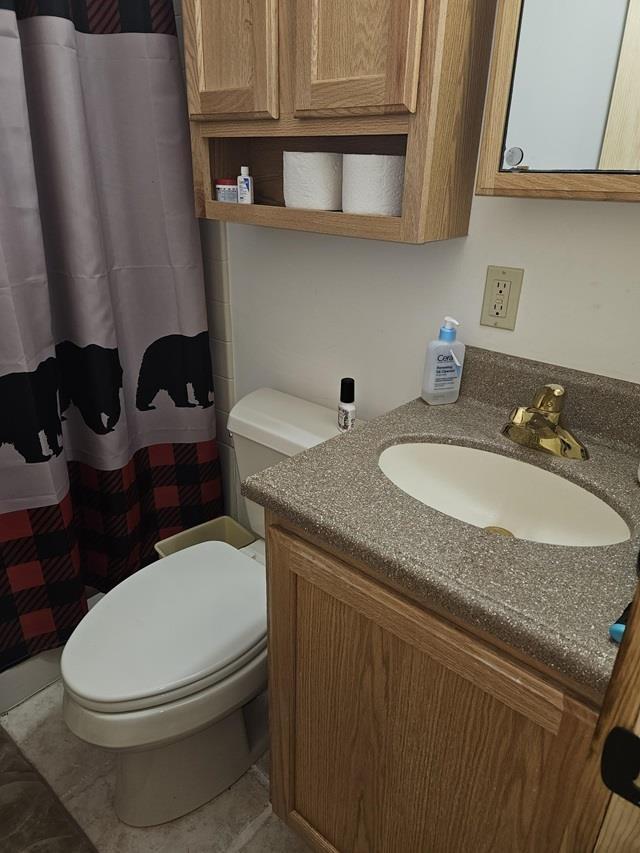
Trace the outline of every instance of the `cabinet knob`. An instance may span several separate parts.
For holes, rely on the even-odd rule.
[[[615,727],[609,733],[604,744],[601,761],[601,776],[606,787],[619,796],[635,805],[640,807],[640,787],[634,782],[640,774],[640,738],[632,732],[620,727]]]

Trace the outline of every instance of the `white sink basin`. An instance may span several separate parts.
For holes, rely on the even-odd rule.
[[[605,502],[588,491],[562,477],[524,462],[482,450],[454,445],[431,443],[406,443],[392,446],[383,451],[379,459],[379,468],[401,490],[434,509],[480,528],[500,528],[493,531],[536,542],[573,546],[600,546],[623,542],[630,538],[630,531],[624,520]]]

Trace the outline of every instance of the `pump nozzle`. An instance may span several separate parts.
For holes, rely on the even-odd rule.
[[[445,341],[455,341],[457,332],[457,327],[461,324],[454,318],[449,316],[445,316],[443,325],[441,326],[439,334],[439,339]]]

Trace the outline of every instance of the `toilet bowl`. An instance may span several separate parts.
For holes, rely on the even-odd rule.
[[[63,714],[69,728],[83,740],[117,753],[116,810],[123,822],[140,827],[165,822],[198,807],[231,785],[267,748],[267,729],[264,711],[266,678],[266,603],[264,565],[224,543],[208,542],[188,548],[140,571],[100,600],[80,624],[64,649],[61,665],[64,687]]]
[[[164,823],[197,808],[233,784],[266,749],[268,744],[266,697],[267,667],[266,634],[266,583],[262,540],[239,551],[223,542],[205,542],[183,549],[137,572],[102,598],[79,624],[64,649],[61,666],[64,689],[63,716],[71,731],[87,742],[116,753],[115,810],[122,821],[138,827]],[[239,401],[229,417],[229,429],[233,432],[239,471],[243,478],[337,434],[334,412],[269,389],[261,389]],[[246,502],[253,532],[264,536],[264,518],[261,508]]]

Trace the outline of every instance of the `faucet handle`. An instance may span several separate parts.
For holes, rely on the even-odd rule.
[[[558,415],[562,412],[565,396],[565,391],[564,387],[558,384],[549,383],[537,389],[531,407],[545,413]]]

